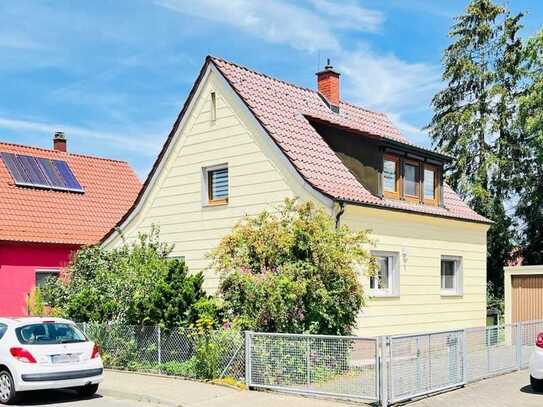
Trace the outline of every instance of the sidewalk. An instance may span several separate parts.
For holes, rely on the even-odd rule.
[[[250,407],[262,407],[284,405],[307,407],[337,407],[351,405],[351,403],[328,400],[260,391],[238,390],[223,386],[175,378],[153,376],[113,371],[106,371],[104,382],[100,385],[99,394],[112,397],[136,401],[143,401],[160,405],[190,407],[194,406],[203,407],[245,406]]]

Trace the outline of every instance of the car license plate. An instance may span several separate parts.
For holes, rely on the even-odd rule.
[[[51,358],[53,364],[73,363],[79,361],[79,359],[78,355],[72,354],[59,354],[57,355],[52,355]]]

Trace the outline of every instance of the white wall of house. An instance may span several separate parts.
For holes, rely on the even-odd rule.
[[[172,255],[184,257],[191,271],[205,271],[206,288],[213,292],[218,286],[219,276],[208,268],[207,253],[246,215],[251,215],[279,204],[287,197],[318,201],[333,215],[337,209],[332,201],[315,191],[304,181],[219,73],[210,65],[160,167],[137,208],[122,228],[121,234],[115,233],[104,243],[106,247],[113,247],[136,238],[139,232],[149,231],[153,224],[160,225],[161,239],[176,244]],[[358,333],[365,336],[394,333],[405,333],[459,328],[484,325],[486,316],[486,225],[395,211],[348,205],[341,221],[356,229],[369,229],[371,238],[375,241],[374,249],[398,254],[399,278],[399,295],[371,298],[359,319]],[[229,171],[229,200],[227,205],[207,206],[203,168],[226,164]],[[440,291],[440,262],[443,255],[462,257],[462,294],[446,297]],[[211,92],[215,92],[216,116],[212,112]],[[364,285],[368,288],[367,278],[362,270],[359,275]]]

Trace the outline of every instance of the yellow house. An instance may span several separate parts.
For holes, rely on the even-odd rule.
[[[112,247],[135,238],[139,232],[149,230],[153,224],[160,225],[162,239],[176,244],[173,255],[184,257],[191,271],[206,271],[206,287],[212,291],[218,286],[218,276],[208,268],[206,255],[233,226],[246,215],[252,215],[281,203],[287,196],[317,202],[341,223],[356,229],[368,229],[375,244],[371,249],[380,264],[379,276],[369,279],[360,270],[360,276],[370,298],[358,321],[357,333],[366,336],[452,329],[486,325],[486,237],[489,221],[471,210],[443,181],[443,166],[452,158],[412,144],[403,137],[384,114],[369,111],[340,100],[340,76],[330,65],[317,74],[317,90],[298,87],[217,58],[208,57],[133,207],[103,241],[104,246]]]

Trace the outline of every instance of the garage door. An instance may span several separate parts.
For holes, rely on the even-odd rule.
[[[543,275],[512,275],[512,322],[536,320],[543,320]]]

